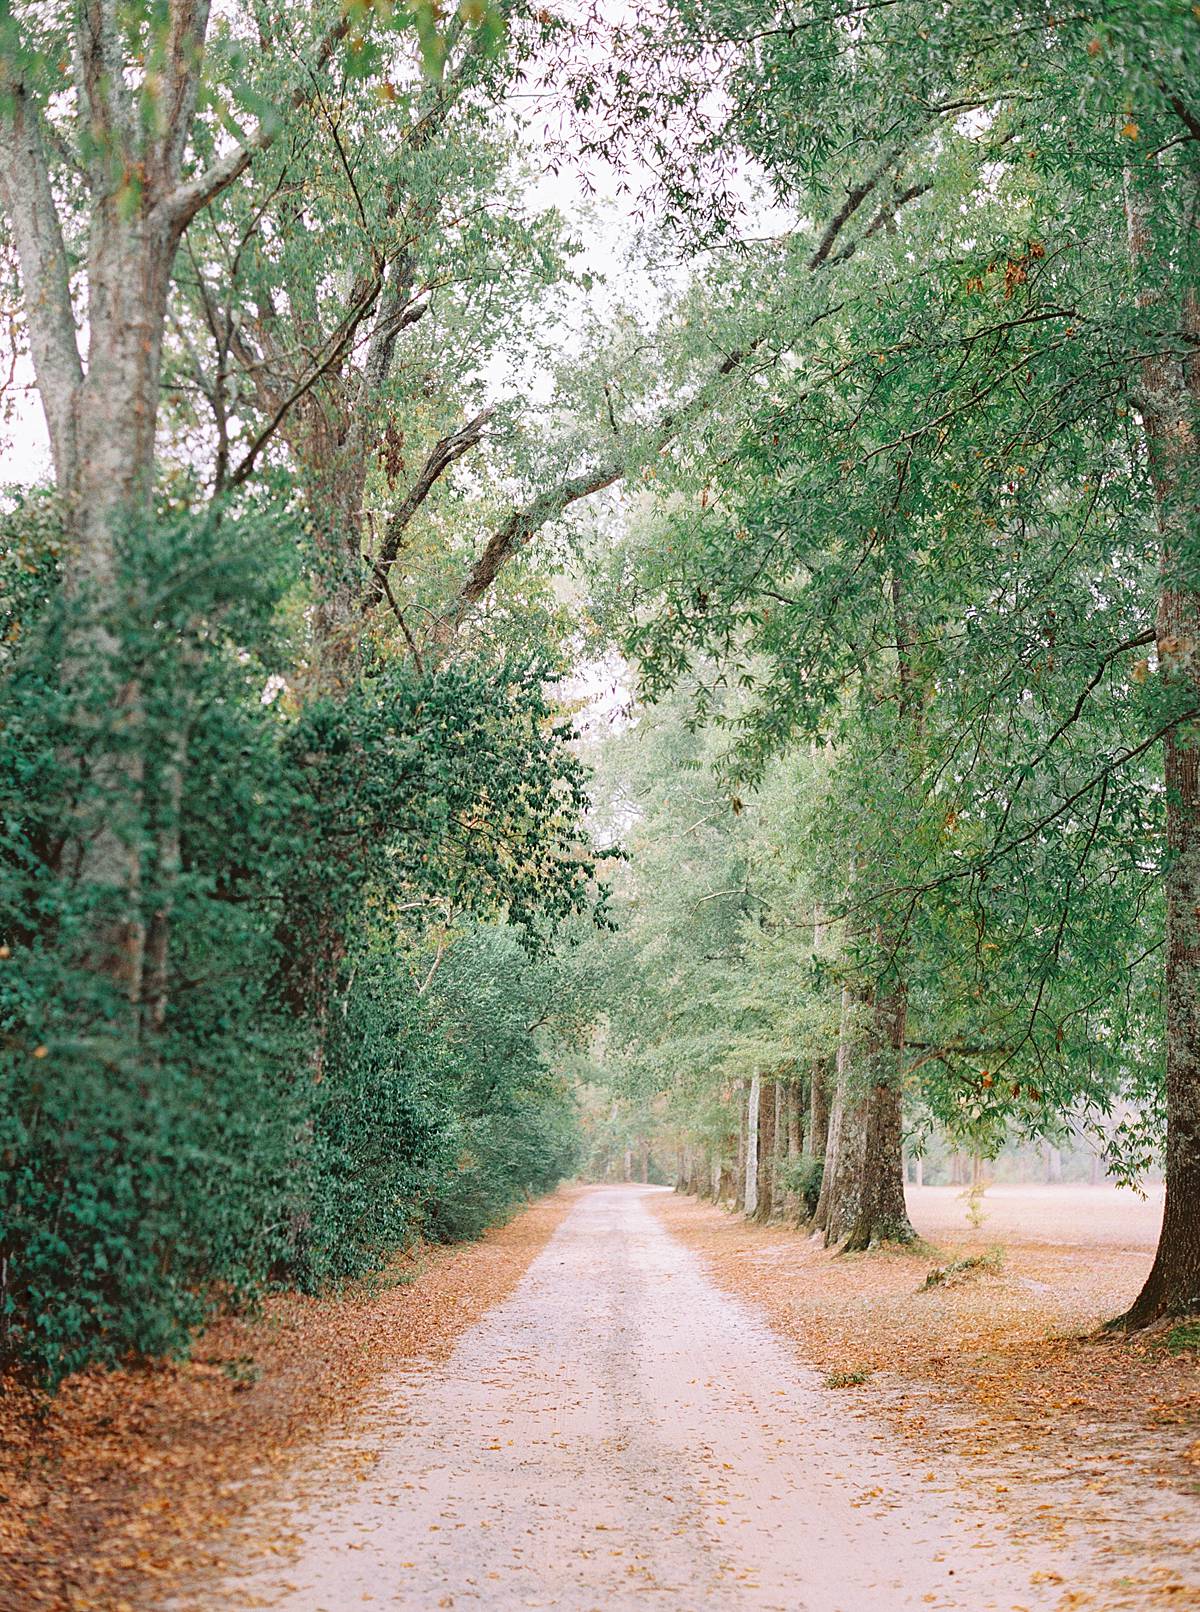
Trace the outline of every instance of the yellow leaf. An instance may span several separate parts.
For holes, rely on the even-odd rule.
[[[1140,131],[1139,125],[1131,119],[1125,123],[1121,131],[1122,135],[1129,139],[1134,140],[1139,139]]]

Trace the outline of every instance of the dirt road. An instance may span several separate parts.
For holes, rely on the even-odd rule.
[[[1063,1592],[1043,1575],[1068,1563],[1022,1558],[951,1480],[913,1466],[880,1431],[846,1416],[845,1406],[746,1305],[715,1288],[698,1261],[647,1209],[648,1188],[598,1188],[583,1196],[511,1296],[465,1333],[448,1363],[387,1378],[340,1439],[317,1446],[295,1475],[287,1498],[253,1515],[245,1538],[228,1550],[242,1570],[167,1602],[172,1609],[271,1607],[290,1612],[346,1612],[349,1608],[556,1607],[582,1612],[655,1606],[675,1612],[775,1609],[785,1612],[890,1612],[929,1607],[975,1611],[1053,1608]]]

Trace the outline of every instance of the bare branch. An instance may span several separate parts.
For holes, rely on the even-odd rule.
[[[569,479],[512,513],[507,521],[492,536],[470,574],[460,594],[458,612],[459,618],[489,590],[501,568],[511,555],[526,544],[543,526],[562,513],[571,504],[613,485],[624,477],[628,468],[625,462],[613,462]]]
[[[829,257],[846,225],[864,203],[874,192],[898,158],[899,153],[893,149],[888,151],[872,171],[856,186],[849,191],[843,205],[829,222],[808,262],[808,269],[813,272],[820,269]]]
[[[488,591],[506,560],[571,504],[622,481],[637,459],[648,459],[668,445],[688,422],[706,413],[725,379],[740,369],[766,344],[770,331],[766,331],[727,354],[693,400],[677,411],[665,412],[646,449],[611,460],[566,479],[514,512],[492,535],[459,594],[455,610],[455,623],[461,623],[469,610]],[[805,266],[811,274],[845,260],[854,249],[829,257],[845,227],[875,191],[898,160],[899,153],[891,148],[867,177],[850,191],[845,202],[824,230]],[[922,185],[895,194],[866,234],[873,234],[897,208],[925,191]],[[825,309],[813,322],[827,317],[831,309]]]

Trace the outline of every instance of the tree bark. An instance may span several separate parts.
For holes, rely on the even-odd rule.
[[[862,1159],[863,1176],[858,1195],[857,1215],[846,1237],[846,1251],[865,1249],[882,1242],[910,1242],[916,1237],[906,1210],[904,1187],[901,1071],[908,999],[902,985],[884,993],[877,993],[872,1005],[871,1038],[868,1054],[871,1084],[866,1106]]]
[[[826,1247],[842,1242],[857,1220],[866,1138],[865,1096],[857,1087],[857,1065],[861,1060],[863,999],[845,983],[842,989],[841,1018],[821,1189],[813,1225],[824,1233]]]
[[[748,1218],[756,1214],[759,1198],[759,1121],[761,1098],[761,1084],[760,1077],[756,1071],[749,1084],[746,1107],[746,1153],[743,1209]]]
[[[775,1170],[777,1143],[780,1086],[778,1081],[770,1080],[762,1083],[759,1110],[758,1188],[755,1218],[765,1223],[771,1219],[775,1204]]]
[[[803,1093],[799,1082],[794,1080],[786,1086],[786,1156],[789,1161],[793,1161],[801,1156],[804,1144]]]
[[[808,1149],[813,1158],[823,1158],[826,1153],[830,1119],[830,1105],[828,1059],[823,1057],[813,1060],[810,1066],[809,1138]]]
[[[748,1139],[747,1124],[749,1082],[743,1079],[737,1083],[737,1104],[738,1124],[737,1145],[734,1180],[733,1206],[738,1209],[743,1208],[745,1203],[747,1148]]]
[[[1156,626],[1159,674],[1187,711],[1163,740],[1167,830],[1165,1010],[1166,1092],[1165,1207],[1156,1257],[1146,1283],[1123,1320],[1128,1327],[1146,1325],[1161,1317],[1200,1313],[1200,726],[1195,712],[1200,703],[1200,582],[1195,555],[1198,498],[1197,493],[1196,412],[1200,405],[1200,348],[1193,345],[1187,359],[1154,356],[1141,362],[1141,407],[1156,505],[1161,557]],[[1152,258],[1150,197],[1161,197],[1162,178],[1152,167],[1141,175],[1127,174],[1126,205],[1130,257],[1142,288],[1137,301],[1144,308],[1163,299],[1175,284],[1183,284],[1179,320],[1186,340],[1200,339],[1200,301],[1196,273],[1197,229],[1195,212],[1200,183],[1193,175],[1184,205],[1191,207],[1190,238],[1184,242],[1181,265]]]

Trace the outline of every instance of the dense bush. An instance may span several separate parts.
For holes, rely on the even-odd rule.
[[[804,1211],[810,1218],[815,1212],[819,1198],[824,1164],[823,1158],[803,1153],[797,1157],[780,1164],[780,1183],[784,1191],[798,1198]]]
[[[470,1013],[471,978],[447,967],[436,998],[423,996],[413,963],[426,906],[512,927],[498,948],[474,942],[475,965],[536,967],[520,945],[591,899],[593,868],[578,839],[582,781],[541,694],[541,668],[491,665],[418,676],[408,664],[379,661],[337,696],[294,698],[282,682],[295,657],[277,623],[298,616],[289,545],[266,519],[205,527],[164,516],[149,543],[131,540],[123,621],[98,624],[86,662],[64,651],[64,626],[87,602],[61,596],[54,510],[36,501],[19,506],[0,535],[4,580],[0,625],[0,1184],[0,1352],[53,1381],[85,1363],[181,1349],[212,1306],[248,1296],[273,1279],[312,1287],[369,1271],[415,1234],[473,1235],[527,1192],[550,1185],[571,1161],[569,1104],[539,1063],[531,1030],[513,1028],[504,1103],[486,1098],[497,1069],[479,1044],[447,1033]],[[132,909],[87,873],[80,846],[106,830],[137,849],[141,871]],[[131,1002],[95,964],[96,936],[132,931],[148,936],[141,999]],[[168,936],[165,977],[152,979],[154,934]]]

